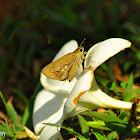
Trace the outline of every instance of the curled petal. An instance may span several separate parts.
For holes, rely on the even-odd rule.
[[[87,56],[86,57],[91,61],[85,61],[85,67],[87,67],[91,65],[92,66],[94,70],[100,65],[111,57],[113,56],[122,50],[131,46],[131,42],[127,40],[120,38],[111,38],[96,44],[93,47],[92,46],[88,52]],[[88,55],[93,55],[91,56]]]
[[[95,77],[93,80],[92,86],[88,92],[87,92],[82,96],[81,97],[79,101],[75,111],[74,114],[75,114],[85,111],[89,109],[90,109],[94,110],[92,109],[104,108],[121,109],[125,109],[130,110],[132,106],[132,103],[118,100],[113,98],[109,96],[105,93],[102,91],[101,91],[96,82]],[[137,105],[137,109],[136,109],[139,113],[140,111],[140,105]]]
[[[58,127],[50,126],[43,124],[46,123],[55,123],[60,124],[62,123],[64,118],[63,117],[63,110],[64,104],[66,100],[67,96],[67,94],[60,93],[56,94],[48,91],[44,89],[43,90],[39,92],[38,96],[36,98],[34,106],[33,115],[33,122],[34,128],[36,135],[40,135],[40,139],[46,138],[46,140],[53,140],[50,138],[56,138],[60,136],[59,132],[60,128]]]
[[[84,94],[90,89],[94,75],[93,74],[93,69],[94,68],[90,67],[85,70],[85,74],[78,80],[70,94],[65,104],[64,109],[64,116],[66,116],[70,117],[70,113],[72,113],[76,107],[79,100],[82,95]]]

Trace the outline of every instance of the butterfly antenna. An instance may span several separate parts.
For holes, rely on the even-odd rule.
[[[86,39],[84,38],[80,45],[81,47],[82,45]]]

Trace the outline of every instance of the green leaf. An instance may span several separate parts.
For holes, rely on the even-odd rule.
[[[33,127],[32,126],[32,122],[31,124],[32,120],[33,108],[35,98],[33,95],[30,100],[31,101],[27,103],[29,104],[27,105],[22,118],[22,126],[27,126],[29,128]]]
[[[133,95],[131,91],[128,91],[129,92],[125,92],[123,95],[123,100],[126,101],[130,101],[137,96]],[[129,90],[131,90],[133,86],[133,74],[131,74],[129,78],[129,81],[126,88],[127,88],[127,90],[131,89]]]
[[[116,114],[110,109],[109,109],[105,112],[111,115],[116,117]]]
[[[0,93],[0,97],[1,97],[5,107],[8,113],[8,114],[10,117],[12,121],[15,125],[16,126],[20,125],[19,124],[19,122],[17,114],[11,102],[7,103],[6,102],[1,92]]]
[[[135,89],[133,90],[132,88],[132,92],[134,92],[138,94],[140,94],[140,90]]]
[[[6,102],[0,90],[0,96],[4,104],[5,108],[7,107]]]
[[[97,119],[102,120],[104,121],[92,121],[85,123],[91,127],[98,129],[108,130],[117,131],[119,133],[126,127],[127,123],[113,115],[111,115],[103,113],[93,111],[91,112],[86,112],[82,113],[82,115],[86,115],[91,117],[95,117]]]
[[[108,86],[109,90],[113,90],[117,88],[115,87],[117,87],[115,82],[111,82],[107,83],[107,88]]]
[[[12,121],[15,125],[15,126],[19,126],[19,120],[16,112],[11,102],[9,102],[8,104],[7,102],[7,107],[6,107],[8,114],[10,117]]]
[[[5,120],[6,124],[6,135],[12,136],[12,133],[10,128],[11,128],[8,124],[7,120]]]
[[[6,119],[5,121],[6,125],[0,125],[0,132],[5,132],[5,139],[7,140],[8,138],[14,140],[15,138],[16,140],[18,136],[21,135],[25,135],[25,131],[24,131],[23,127],[15,127],[15,125],[10,126],[7,121]]]
[[[125,92],[123,96],[123,101],[125,101],[129,102],[136,97],[136,96],[129,92]]]
[[[119,122],[118,123],[126,124],[126,122],[125,122],[113,115],[111,115],[107,114],[94,111],[90,112],[85,112],[81,114],[83,115],[87,115],[91,117],[94,117],[100,120],[104,120],[106,122],[110,122],[115,123]]]
[[[132,89],[126,88],[125,89],[124,88],[125,92],[135,92],[136,94],[140,94],[140,90],[136,89]]]
[[[66,130],[70,133],[72,134],[81,140],[87,140],[87,139],[77,132],[70,128],[67,128],[61,125],[48,123],[44,123],[44,124],[49,125],[56,127],[60,127]]]
[[[128,88],[132,89],[133,85],[133,74],[132,72],[129,78],[129,81],[127,87]]]
[[[132,132],[137,132],[139,129],[137,127],[133,127],[132,130]]]
[[[26,126],[27,122],[29,118],[30,114],[29,106],[27,105],[25,110],[24,113],[23,117],[22,118],[22,126]]]
[[[115,140],[117,137],[117,132],[115,131],[113,132],[112,132],[107,136],[106,140]]]
[[[98,140],[104,140],[105,138],[106,137],[102,134],[100,132],[98,129],[92,128],[93,129],[93,133]]]
[[[122,120],[124,121],[128,121],[128,114],[122,109],[118,117]]]
[[[78,116],[80,123],[80,125],[82,130],[82,134],[88,139],[89,139],[89,132],[88,134],[89,130],[89,126],[84,123],[88,122],[84,119],[85,118],[79,115]]]
[[[117,124],[116,126],[117,123],[110,123],[102,121],[88,121],[90,122],[86,122],[86,124],[93,128],[104,130],[118,131],[116,132],[120,133],[125,127],[125,125],[119,125],[119,122],[117,127]]]
[[[87,121],[89,122],[85,122],[88,126],[98,129],[107,130],[111,130],[107,125],[106,127],[106,123],[103,121]]]
[[[122,88],[126,88],[128,83],[124,82],[121,82],[120,85]]]

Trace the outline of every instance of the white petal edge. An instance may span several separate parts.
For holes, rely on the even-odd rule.
[[[71,92],[64,106],[64,116],[68,117],[72,116],[71,115],[70,116],[71,112],[73,112],[76,107],[79,100],[82,95],[90,89],[94,75],[93,73],[93,69],[94,68],[90,67],[86,69],[84,74],[77,82]]]
[[[62,47],[54,58],[53,61],[57,60],[58,59],[67,54],[72,52],[78,48],[78,44],[76,40],[72,40],[63,45],[63,47]]]
[[[74,78],[71,82],[67,81],[60,81],[52,79],[51,79],[47,77],[42,73],[41,73],[40,77],[41,77],[40,79],[41,83],[43,86],[45,88],[51,91],[56,92],[61,92],[68,93],[70,92],[77,81],[77,80],[74,76]],[[70,41],[65,44],[64,45],[57,54],[54,58],[53,61],[54,61],[69,53],[73,52],[74,50],[78,48],[78,44],[77,41],[73,40]]]
[[[91,65],[92,66],[94,70],[100,65],[111,57],[113,56],[122,50],[131,46],[131,42],[125,39],[119,38],[111,38],[109,39],[108,39],[99,43],[95,44],[94,46],[90,48],[86,57],[86,58],[91,61],[85,61],[84,66],[87,67]],[[91,55],[93,56],[88,56]]]
[[[35,101],[33,113],[33,124],[35,132],[36,135],[40,135],[40,139],[46,138],[46,140],[54,140],[50,138],[54,137],[53,136],[57,137],[60,136],[59,131],[61,129],[53,126],[49,126],[42,123],[55,123],[60,124],[62,123],[64,118],[63,117],[63,110],[64,104],[66,100],[67,96],[67,94],[61,94],[63,93],[55,94],[50,92],[45,89],[42,89],[38,94]]]

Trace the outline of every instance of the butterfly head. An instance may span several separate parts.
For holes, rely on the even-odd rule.
[[[79,54],[83,54],[84,52],[84,47],[83,46],[79,46],[74,52]]]

